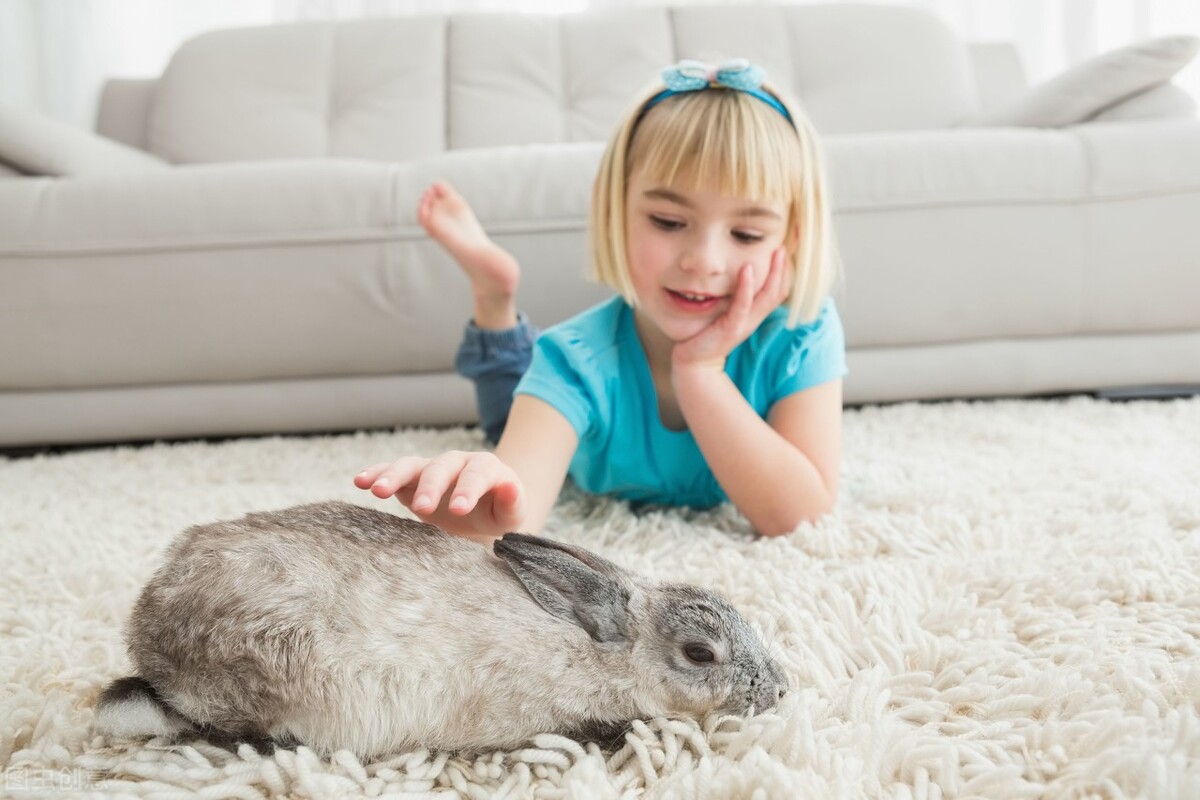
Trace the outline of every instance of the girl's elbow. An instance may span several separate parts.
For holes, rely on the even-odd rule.
[[[756,526],[757,532],[762,536],[768,538],[774,538],[784,536],[793,533],[801,525],[806,522],[813,522],[821,516],[819,513],[814,515],[806,515],[795,518],[794,521],[784,522],[784,521]]]
[[[756,531],[762,536],[766,538],[777,538],[792,533],[797,526],[793,526],[789,528],[780,527],[774,528],[763,526],[757,526]]]
[[[835,504],[836,497],[832,496],[823,497],[818,503],[811,504],[787,514],[782,514],[775,518],[762,520],[755,526],[757,532],[764,537],[773,538],[793,533],[798,527],[805,523],[814,523],[822,517],[832,512]]]

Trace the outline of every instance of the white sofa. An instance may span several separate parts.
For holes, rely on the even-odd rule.
[[[607,295],[584,280],[586,203],[604,139],[632,92],[678,58],[749,57],[800,99],[825,139],[845,281],[838,293],[849,346],[848,403],[1200,384],[1200,124],[1186,102],[1159,120],[1157,96],[1182,97],[1172,86],[1158,87],[1107,110],[1092,122],[1059,129],[973,127],[968,123],[1017,99],[1028,88],[1013,47],[964,43],[933,17],[909,9],[856,5],[655,8],[562,16],[457,15],[295,25],[206,33],[182,45],[158,80],[113,80],[104,89],[97,139],[33,118],[0,124],[0,157],[11,167],[0,180],[0,445],[7,446],[465,422],[475,418],[471,386],[452,373],[452,357],[470,307],[465,278],[414,221],[418,194],[432,179],[448,178],[467,196],[487,229],[525,265],[522,305],[542,326],[558,321]]]

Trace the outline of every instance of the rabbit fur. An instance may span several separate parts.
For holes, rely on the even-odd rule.
[[[178,536],[133,608],[125,635],[136,676],[112,682],[102,694],[95,719],[98,732],[117,738],[185,734],[264,746],[301,743],[325,754],[344,749],[365,758],[419,747],[473,751],[518,748],[537,733],[556,732],[582,739],[611,738],[635,718],[760,710],[774,706],[786,687],[786,677],[745,620],[729,603],[710,591],[687,585],[655,583],[578,547],[511,532],[495,542],[493,551],[428,524],[342,502],[325,502],[192,527]]]

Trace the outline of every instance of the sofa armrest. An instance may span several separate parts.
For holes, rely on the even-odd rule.
[[[985,112],[1004,107],[1019,99],[1029,88],[1028,82],[1017,47],[1009,42],[972,42],[967,45],[974,76],[980,109]]]
[[[34,179],[0,182],[0,257],[42,254],[159,252],[276,244],[301,244],[318,240],[375,240],[389,237],[396,225],[394,188],[397,166],[364,161],[324,159],[171,167],[135,175],[72,181]]]
[[[1184,119],[1196,117],[1197,106],[1195,99],[1187,92],[1173,83],[1163,83],[1124,99],[1102,110],[1088,120],[1088,122],[1106,122]]]
[[[97,175],[143,173],[168,169],[170,165],[157,157],[39,114],[9,105],[0,105],[0,163],[25,174],[55,177],[79,177]]]
[[[96,131],[104,137],[141,150],[148,150],[147,131],[147,121],[151,104],[158,79],[154,78],[141,79],[115,78],[106,81],[102,90],[96,118]]]

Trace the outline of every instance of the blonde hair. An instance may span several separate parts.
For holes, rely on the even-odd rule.
[[[765,82],[761,88],[778,98],[794,120],[794,126],[766,102],[741,91],[719,87],[669,96],[646,110],[646,102],[664,89],[660,83],[645,89],[608,142],[594,185],[588,233],[592,252],[591,277],[617,290],[632,306],[636,299],[627,261],[625,219],[627,189],[635,170],[645,173],[651,181],[688,190],[702,186],[726,194],[759,200],[784,202],[788,208],[787,233],[784,244],[791,261],[788,326],[814,319],[838,272],[822,160],[814,129],[793,103]]]

